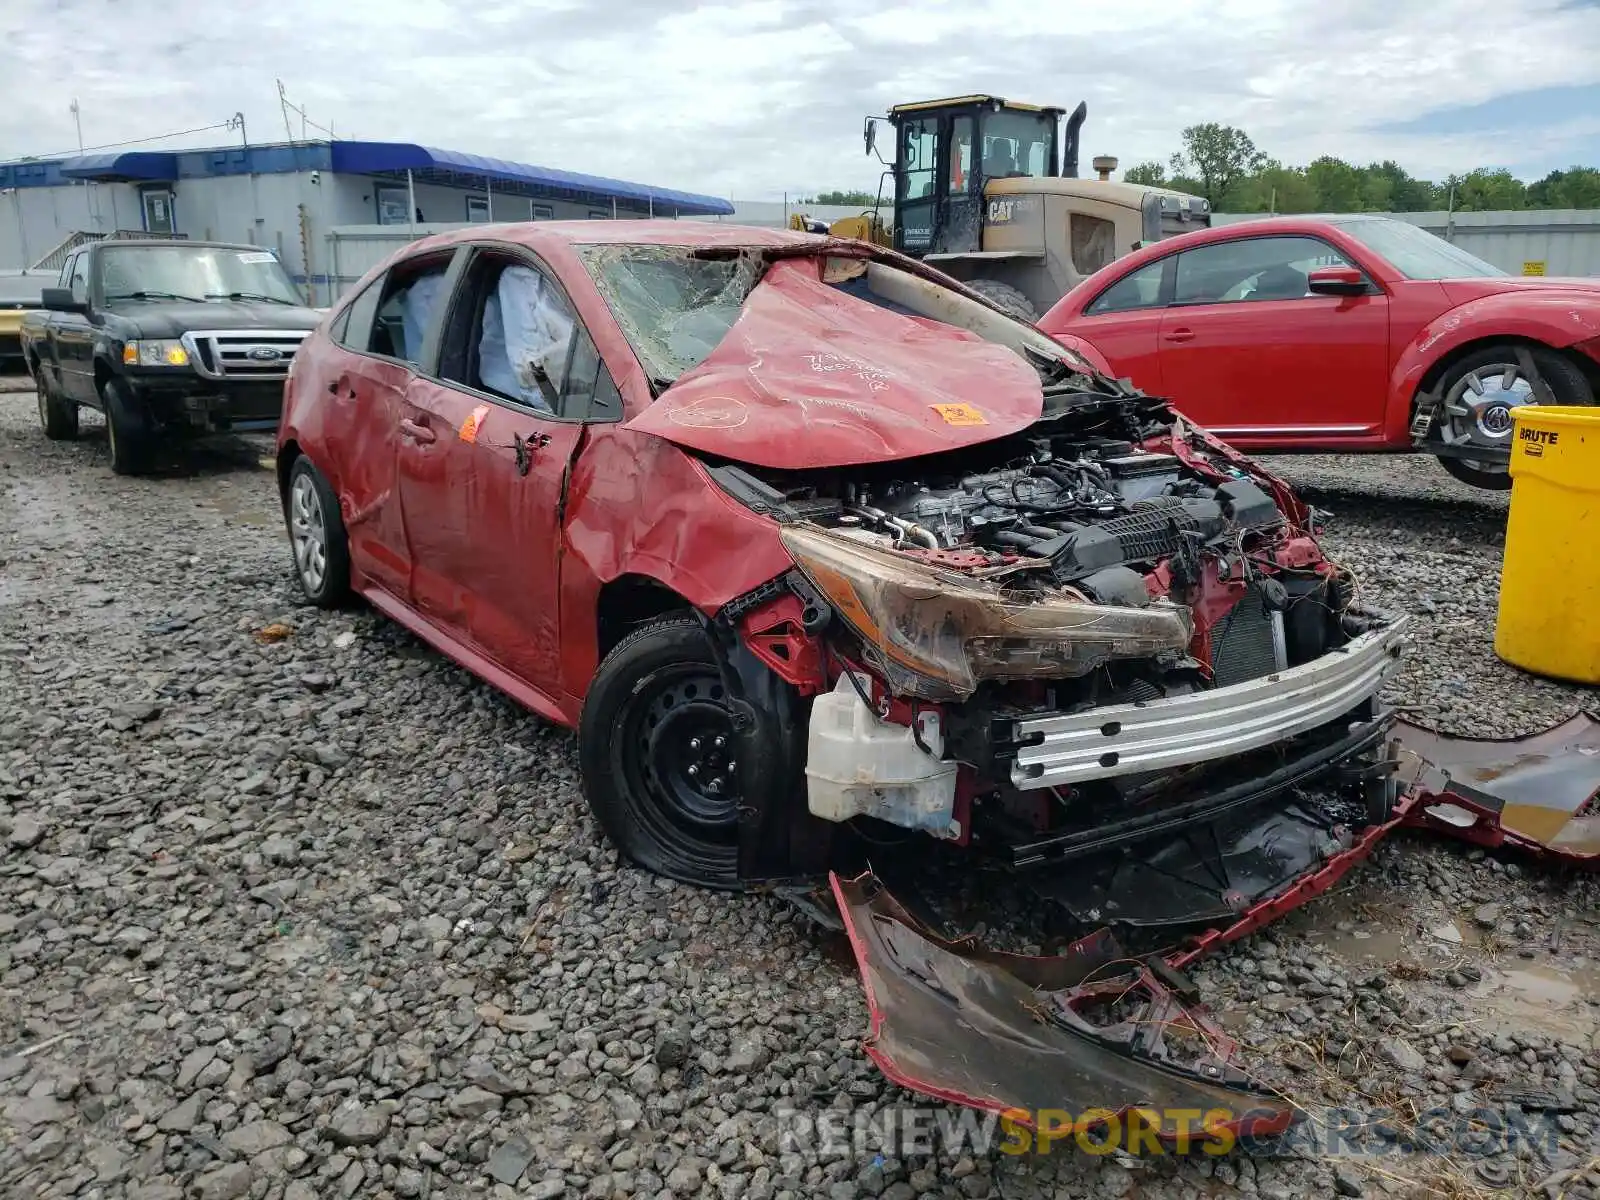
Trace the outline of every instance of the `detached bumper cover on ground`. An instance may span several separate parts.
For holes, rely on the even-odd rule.
[[[1006,1115],[1021,1127],[1042,1128],[1053,1124],[1044,1114],[1068,1114],[1076,1122],[1095,1109],[1104,1122],[1136,1105],[1163,1143],[1197,1135],[1204,1113],[1235,1135],[1269,1135],[1286,1129],[1296,1117],[1293,1105],[1254,1083],[1235,1063],[1236,1045],[1205,1013],[1184,1004],[1150,965],[1125,956],[1110,935],[1096,935],[1077,943],[1061,956],[1033,957],[989,952],[971,943],[947,942],[922,929],[870,875],[849,881],[834,879],[833,888],[866,985],[872,1027],[866,1051],[895,1083],[952,1102]],[[1188,1125],[1174,1114],[1193,1113]]]
[[[1107,928],[1084,937],[1056,956],[1034,957],[989,951],[970,939],[946,940],[925,928],[870,874],[830,882],[867,991],[871,1025],[866,1051],[894,1083],[939,1099],[1005,1115],[1018,1126],[1035,1129],[1061,1119],[1120,1130],[1126,1146],[1138,1119],[1161,1143],[1182,1147],[1209,1136],[1258,1137],[1279,1133],[1299,1119],[1295,1106],[1268,1088],[1239,1057],[1239,1047],[1199,1005],[1179,972],[1204,954],[1253,932],[1330,889],[1397,827],[1407,826],[1437,831],[1489,847],[1508,845],[1586,869],[1600,864],[1600,721],[1582,713],[1541,733],[1514,739],[1455,738],[1396,721],[1395,762],[1407,787],[1389,815],[1228,920],[1144,959],[1127,955]],[[1226,873],[1234,860],[1220,852],[1215,859]]]

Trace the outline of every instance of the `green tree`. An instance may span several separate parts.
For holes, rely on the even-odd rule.
[[[1375,211],[1425,211],[1444,206],[1444,201],[1437,186],[1430,181],[1415,178],[1391,159],[1380,163],[1370,164],[1364,171],[1366,182],[1365,195],[1369,201],[1368,207]],[[1387,194],[1388,204],[1375,203],[1379,196]]]
[[[817,193],[815,196],[802,198],[796,203],[805,204],[869,207],[875,203],[876,198],[873,194],[863,191],[847,191],[838,190]]]
[[[1146,186],[1165,186],[1167,182],[1165,169],[1160,162],[1148,161],[1129,168],[1124,172],[1123,178],[1125,182]]]
[[[1527,203],[1530,208],[1600,208],[1600,168],[1573,166],[1564,171],[1556,170],[1527,188]]]
[[[1241,180],[1259,170],[1266,159],[1245,132],[1235,127],[1212,122],[1189,126],[1181,132],[1183,151],[1172,158],[1171,167],[1173,175],[1189,175],[1191,168],[1200,185],[1200,192],[1215,210]]]
[[[1462,175],[1453,175],[1445,181],[1446,192],[1453,186],[1455,192],[1455,209],[1463,211],[1517,210],[1527,207],[1527,187],[1507,170],[1480,168]]]
[[[1322,212],[1349,212],[1362,210],[1362,176],[1358,169],[1339,159],[1329,156],[1323,156],[1313,161],[1306,169],[1307,180],[1315,192],[1317,207]]]
[[[1236,211],[1287,214],[1311,212],[1316,210],[1316,196],[1302,168],[1286,167],[1276,159],[1267,159],[1258,171],[1238,183],[1229,198],[1228,205]]]

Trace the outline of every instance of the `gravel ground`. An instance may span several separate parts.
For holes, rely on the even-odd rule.
[[[90,414],[80,444],[47,444],[26,394],[0,394],[0,992],[0,1195],[157,1200],[382,1196],[1150,1196],[1470,1195],[1496,1184],[1518,1194],[1600,1196],[1600,1052],[1600,939],[1594,882],[1411,838],[1395,839],[1341,891],[1200,968],[1203,990],[1238,1035],[1272,1057],[1306,1105],[1395,1105],[1398,1137],[1419,1108],[1471,1109],[1514,1089],[1527,1107],[1555,1105],[1561,1145],[1550,1153],[1338,1159],[1292,1148],[1272,1157],[1148,1161],[1059,1149],[1046,1157],[945,1151],[905,1156],[780,1139],[781,1113],[880,1109],[913,1101],[887,1085],[860,1050],[866,1007],[838,944],[774,899],[707,895],[619,867],[582,808],[570,736],[542,725],[372,614],[325,615],[297,604],[262,443],[225,442],[164,479],[114,478]],[[1533,680],[1498,663],[1489,649],[1505,498],[1471,494],[1424,460],[1278,462],[1334,520],[1327,542],[1381,603],[1422,615],[1423,636],[1395,697],[1446,729],[1527,733],[1575,711],[1587,693]]]

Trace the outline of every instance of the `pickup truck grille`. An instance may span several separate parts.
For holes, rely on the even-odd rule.
[[[198,373],[209,379],[250,380],[280,380],[286,378],[293,355],[310,330],[230,330],[226,331],[196,331],[184,334],[182,340]]]

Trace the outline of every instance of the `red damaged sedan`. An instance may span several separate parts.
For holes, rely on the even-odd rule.
[[[583,786],[599,826],[630,861],[703,886],[831,882],[874,1008],[868,1052],[900,1084],[1013,1115],[1122,1102],[1154,1106],[1155,1136],[1175,1139],[1183,1112],[1225,1110],[1231,1132],[1282,1130],[1294,1109],[1240,1067],[1228,1034],[1192,1005],[1192,987],[1172,968],[1324,890],[1411,811],[1488,845],[1524,837],[1489,784],[1448,805],[1398,789],[1380,687],[1395,669],[1407,622],[1361,608],[1348,573],[1322,555],[1306,511],[1283,484],[1181,417],[932,268],[863,242],[684,221],[474,226],[412,243],[368,274],[302,345],[289,373],[276,462],[295,572],[312,604],[363,599],[537,714],[578,731]],[[1035,905],[1090,933],[1062,954],[1030,960],[947,939],[916,915],[940,848],[965,852],[1029,890]],[[1578,754],[1558,801],[1577,814],[1597,786]],[[1539,743],[1539,755],[1592,733],[1561,728]],[[1523,787],[1515,762],[1486,776]],[[1470,747],[1497,763],[1517,746]],[[1556,794],[1541,767],[1539,804]],[[1166,954],[1129,957],[1136,941]]]
[[[858,817],[982,849],[1020,867],[1095,854],[1221,818],[1292,825],[1303,849],[1348,820],[1341,788],[1321,807],[1286,800],[1290,788],[1374,758],[1385,725],[1372,700],[1400,648],[1400,624],[1356,608],[1347,575],[1321,555],[1303,509],[1283,485],[1153,400],[1095,373],[1086,361],[928,267],[875,247],[818,236],[674,222],[596,222],[470,229],[420,240],[368,275],[297,354],[287,388],[278,467],[299,582],[312,602],[331,606],[355,593],[544,718],[579,729],[583,785],[599,824],[629,859],[676,878],[714,886],[816,873]],[[1093,871],[1050,881],[1070,908],[1096,910],[1130,867],[1114,855]],[[1302,863],[1263,860],[1254,889],[1267,892]],[[1166,874],[1205,871],[1175,847]]]
[[[1421,228],[1391,218],[1361,214],[1322,219],[1285,217],[1223,225],[1160,242],[1118,260],[1066,294],[1038,323],[1045,332],[1087,339],[1110,361],[1116,375],[1172,400],[1183,413],[1240,448],[1265,451],[1419,451],[1435,455],[1449,473],[1471,486],[1506,489],[1512,409],[1523,404],[1591,405],[1600,387],[1600,279],[1515,278]]]

